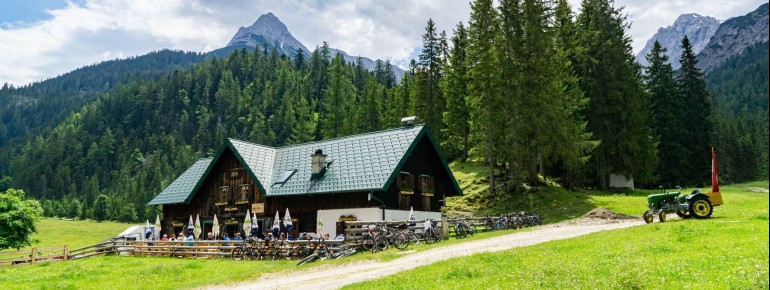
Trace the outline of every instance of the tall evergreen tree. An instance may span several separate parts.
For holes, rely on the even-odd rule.
[[[470,127],[470,113],[466,102],[466,98],[468,94],[467,65],[466,61],[467,57],[468,36],[467,31],[462,23],[458,23],[454,31],[454,35],[451,39],[452,43],[449,60],[446,70],[446,76],[443,89],[445,93],[447,106],[443,116],[446,127],[443,133],[444,139],[442,142],[442,148],[450,158],[458,157],[464,162],[468,159]]]
[[[712,131],[711,116],[711,106],[702,73],[697,66],[697,59],[692,50],[692,46],[686,35],[682,41],[682,53],[680,58],[681,72],[677,79],[680,93],[683,101],[686,105],[684,112],[685,128],[683,136],[688,145],[689,153],[687,157],[688,171],[687,176],[689,184],[701,186],[709,179],[710,163],[711,135]]]
[[[435,24],[432,19],[429,19],[426,25],[425,32],[422,36],[423,46],[421,54],[419,56],[419,63],[415,80],[415,85],[416,93],[413,97],[414,110],[425,122],[435,134],[437,139],[441,140],[441,135],[444,125],[442,113],[446,108],[444,95],[441,89],[441,85],[444,75],[444,67],[445,53],[444,44],[446,40],[439,37],[436,31]]]
[[[575,67],[580,79],[580,86],[590,101],[585,112],[589,128],[596,139],[602,141],[592,155],[598,186],[603,189],[609,188],[609,174],[619,174],[634,178],[638,182],[649,181],[656,161],[653,141],[648,121],[650,114],[646,95],[642,88],[639,69],[633,58],[630,38],[626,34],[626,30],[629,26],[621,9],[615,8],[613,0],[583,0],[581,12],[577,19],[578,33],[578,45],[582,47]]]
[[[645,75],[646,89],[650,96],[650,103],[653,119],[653,127],[658,140],[658,152],[659,160],[657,173],[662,184],[668,188],[678,185],[685,185],[686,178],[685,171],[687,160],[689,154],[685,137],[686,133],[684,128],[687,120],[683,118],[686,105],[683,98],[678,94],[677,85],[672,66],[668,61],[667,49],[662,47],[657,40],[646,57],[649,64]]]
[[[491,0],[477,0],[471,3],[471,14],[468,31],[469,44],[468,49],[468,61],[469,67],[468,75],[470,80],[468,102],[470,108],[472,129],[475,133],[471,136],[479,146],[480,151],[484,153],[489,169],[490,191],[494,194],[496,190],[495,175],[496,160],[495,145],[495,136],[501,136],[500,131],[505,124],[499,123],[500,111],[500,103],[497,84],[495,78],[498,72],[498,62],[496,58],[493,45],[497,31],[497,11],[493,8]]]
[[[350,116],[349,112],[351,108],[351,101],[355,99],[355,88],[349,77],[346,77],[345,64],[342,54],[338,53],[335,57],[329,70],[329,83],[324,93],[323,106],[320,116],[321,118],[320,123],[322,127],[322,134],[325,139],[334,138],[345,136],[351,133],[345,126],[346,116]]]

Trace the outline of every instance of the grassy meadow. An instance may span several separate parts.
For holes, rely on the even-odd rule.
[[[755,188],[768,189],[768,181],[722,187],[725,206],[716,207],[712,219],[690,220],[671,219],[666,222],[634,227],[626,229],[600,232],[572,239],[557,241],[502,252],[481,254],[448,260],[377,280],[351,285],[348,289],[374,288],[381,289],[431,289],[439,287],[457,289],[566,288],[615,289],[709,288],[768,289],[768,194]],[[181,289],[216,284],[229,284],[284,270],[313,268],[324,265],[336,265],[367,260],[390,261],[411,253],[453,244],[507,234],[511,230],[484,233],[462,240],[452,239],[437,244],[412,246],[405,252],[391,250],[374,254],[360,254],[344,259],[327,261],[295,267],[296,261],[234,261],[227,259],[185,259],[162,257],[136,257],[104,256],[64,262],[48,262],[35,265],[0,268],[0,289],[103,289],[108,288],[135,289],[150,287],[160,289]],[[638,216],[645,210],[645,196],[655,191],[633,191],[622,193],[610,193],[584,190],[570,191],[557,187],[540,187],[516,198],[500,197],[493,202],[510,202],[496,207],[500,210],[538,210],[548,223],[578,218],[596,207],[605,207],[617,213]],[[39,225],[37,248],[59,247],[67,243],[72,249],[96,243],[124,230],[130,225],[121,223],[43,219]],[[448,201],[459,211],[478,211],[464,204],[489,202],[483,193],[482,177],[472,175],[479,171],[466,167],[454,169],[467,196]]]
[[[501,252],[479,254],[468,257],[451,259],[381,279],[351,285],[345,289],[434,289],[440,287],[444,289],[522,289],[539,288],[562,289],[768,289],[768,194],[751,188],[768,188],[768,181],[720,187],[726,205],[715,208],[712,218],[703,220],[691,219],[672,219],[666,222],[634,227],[626,229],[600,232],[577,238],[550,242]],[[590,201],[619,213],[640,215],[644,208],[642,195],[593,194],[588,196]]]

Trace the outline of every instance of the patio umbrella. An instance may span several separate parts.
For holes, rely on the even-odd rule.
[[[256,237],[258,235],[259,227],[258,223],[257,222],[256,214],[255,213],[251,213],[253,214],[251,221],[251,234]]]
[[[409,221],[413,221],[416,220],[415,215],[413,209],[414,208],[410,206],[410,210],[408,219]],[[410,226],[414,226],[416,224],[412,223],[411,222]]]
[[[156,237],[160,237],[161,227],[160,218],[159,220],[159,215],[156,215],[156,220],[154,226],[154,232],[155,230]]]
[[[279,238],[280,228],[280,220],[279,213],[277,210],[276,213],[275,217],[273,221],[273,226],[272,228],[273,236],[277,238],[278,236]]]
[[[316,223],[317,229],[317,233],[319,237],[322,237],[322,232],[323,224],[321,215],[320,210],[317,215],[317,225]]]
[[[194,222],[192,217],[190,214],[190,217],[187,228],[187,236],[189,236],[193,235],[194,230],[194,226],[193,224]]]
[[[220,228],[220,227],[216,214],[214,214],[213,223],[212,229],[214,237],[216,238],[219,236]]]
[[[201,227],[200,222],[199,215],[196,214],[196,218],[194,227],[194,231],[193,234],[195,235],[195,239],[198,240],[201,233]]]
[[[247,209],[247,212],[245,216],[244,222],[242,227],[244,231],[244,233],[248,238],[250,235],[250,229],[252,225],[252,221],[251,216],[249,209]]]
[[[288,207],[286,210],[286,212],[284,218],[284,223],[285,231],[287,232],[287,236],[288,236],[288,232],[293,228],[293,223],[292,223]]]
[[[146,220],[146,224],[145,229],[146,229],[145,238],[146,240],[150,240],[152,236],[153,230],[150,225],[149,222],[149,220]]]

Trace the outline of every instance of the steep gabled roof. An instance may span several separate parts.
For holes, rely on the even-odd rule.
[[[212,162],[213,158],[205,158],[199,160],[195,163],[177,178],[159,194],[148,203],[148,206],[152,205],[169,204],[183,203],[187,201],[202,180],[208,170],[209,166]]]
[[[274,148],[233,139],[228,140],[212,163],[211,158],[200,160],[147,205],[189,202],[197,188],[205,177],[204,173],[210,171],[225,149],[229,148],[244,165],[251,176],[267,197],[333,193],[357,191],[385,191],[391,185],[399,171],[422,138],[427,138],[435,149],[457,192],[461,193],[459,186],[448,167],[443,154],[427,128],[422,125],[416,125],[322,141]],[[311,155],[319,148],[327,155],[327,171],[319,178],[311,180]],[[198,178],[193,183],[191,178]]]

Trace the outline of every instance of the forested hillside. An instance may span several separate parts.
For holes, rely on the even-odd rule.
[[[47,215],[88,217],[129,221],[155,218],[156,212],[144,205],[198,158],[213,154],[230,137],[275,147],[396,127],[403,116],[417,115],[432,129],[448,158],[481,162],[490,169],[488,196],[510,195],[524,188],[522,184],[536,185],[544,175],[568,187],[576,186],[609,187],[609,173],[633,176],[638,186],[651,186],[661,182],[694,185],[708,183],[709,155],[700,153],[714,144],[709,137],[711,109],[703,80],[692,53],[682,57],[687,73],[677,77],[661,58],[658,76],[634,63],[624,12],[608,0],[584,0],[580,14],[576,16],[566,0],[546,2],[531,0],[475,0],[467,24],[458,23],[450,38],[436,30],[433,20],[427,19],[421,53],[398,83],[385,62],[379,61],[371,72],[359,62],[347,64],[339,53],[333,56],[327,44],[317,49],[308,57],[301,53],[287,56],[265,49],[237,50],[223,58],[211,58],[193,67],[117,85],[107,94],[101,94],[64,120],[0,156],[0,171],[8,183],[42,200]],[[690,161],[692,165],[681,169],[676,180],[660,172],[662,115],[655,111],[667,97],[704,110],[686,114],[687,122],[676,123],[701,142],[679,142],[685,150],[665,157]]]
[[[180,69],[202,61],[204,56],[199,53],[163,50],[137,57],[103,62],[78,69],[60,76],[20,87],[14,87],[5,83],[0,90],[0,148],[17,138],[43,127],[58,123],[64,118],[90,101],[120,85],[133,81],[145,79],[155,79],[175,69]],[[0,173],[4,172],[2,166],[0,166]]]
[[[712,95],[713,105],[715,109],[715,146],[723,152],[718,161],[722,179],[727,182],[744,182],[768,177],[768,101],[770,97],[768,87],[769,73],[768,75],[769,60],[768,41],[748,47],[742,54],[731,57],[720,66],[709,73],[705,78],[708,88]]]

